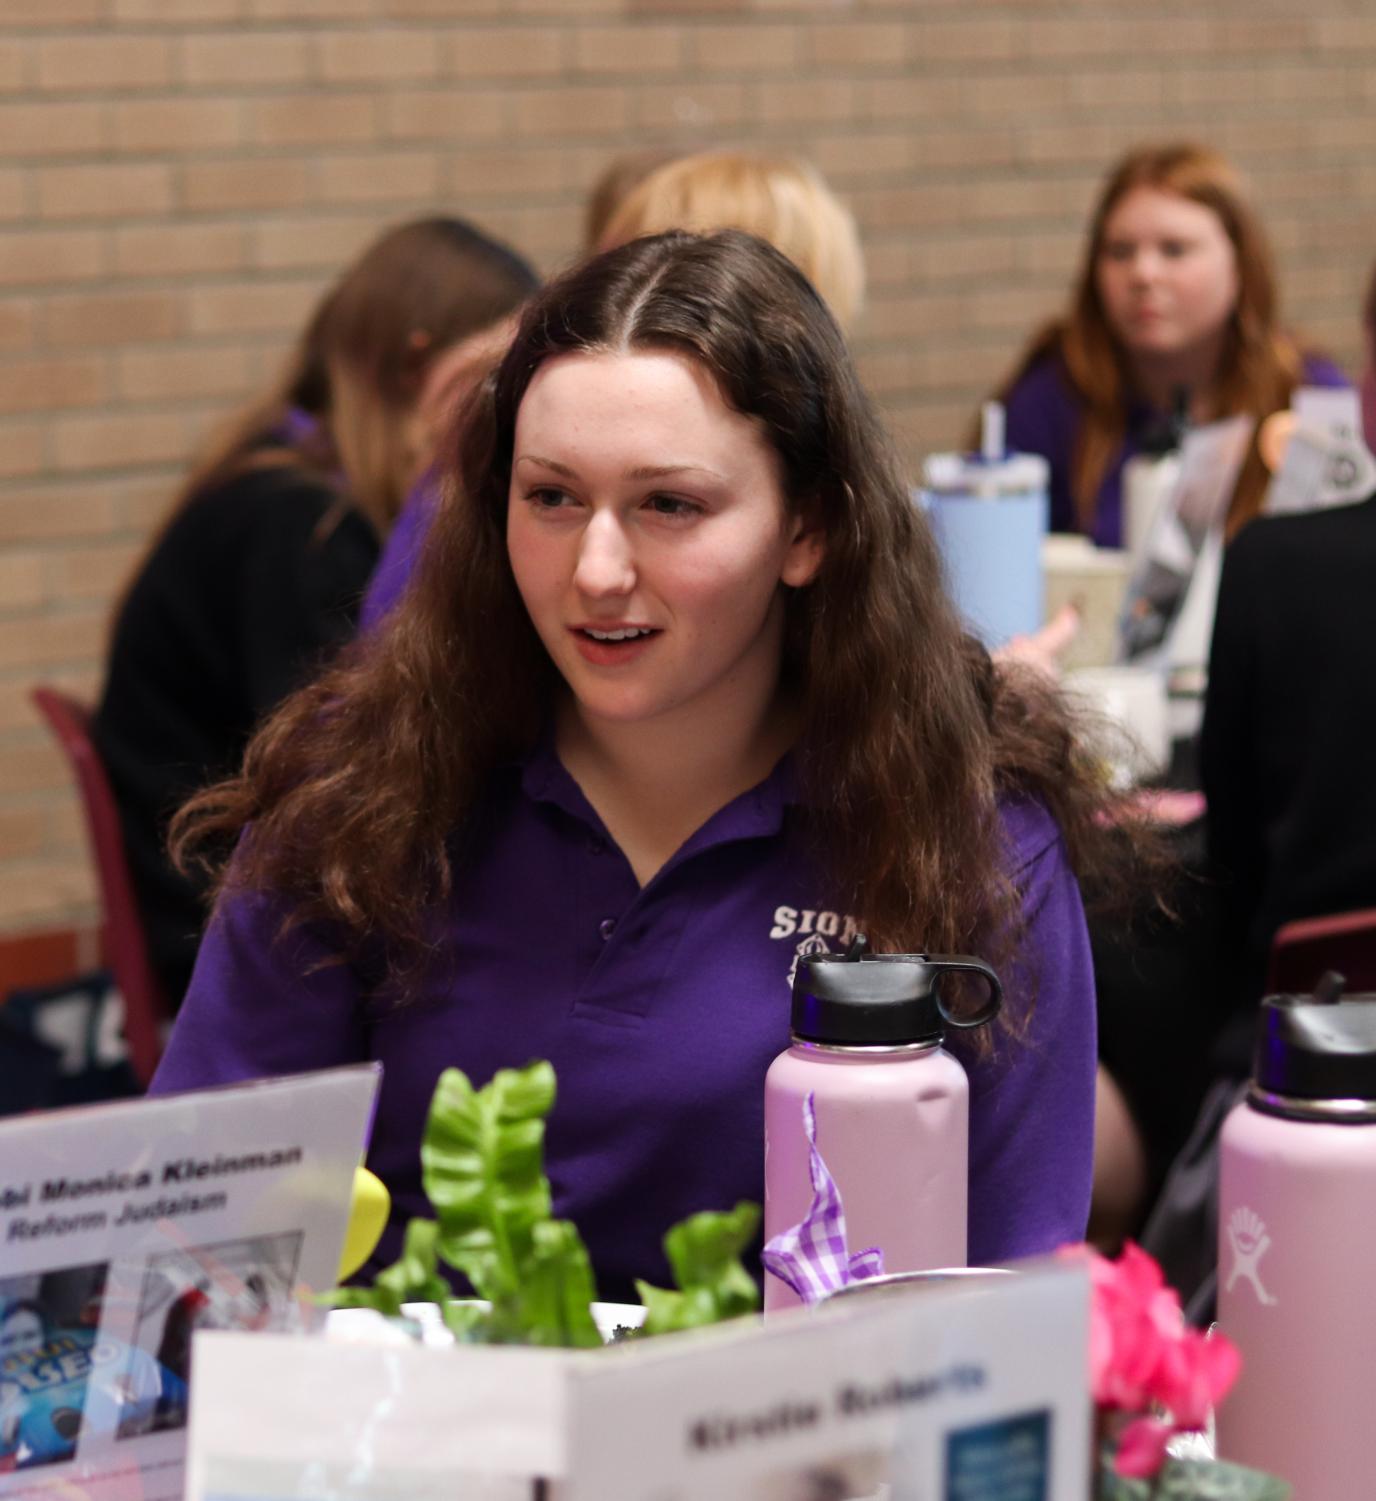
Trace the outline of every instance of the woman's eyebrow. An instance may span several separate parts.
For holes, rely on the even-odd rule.
[[[699,464],[673,463],[674,464],[637,466],[624,472],[623,478],[636,481],[654,480],[677,474],[698,473],[720,483],[725,483],[725,476],[715,470]],[[534,454],[521,454],[515,460],[516,464],[527,463],[534,464],[571,479],[578,478],[577,471],[566,464]]]

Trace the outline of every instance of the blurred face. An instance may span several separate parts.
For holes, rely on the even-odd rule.
[[[18,1309],[0,1324],[0,1360],[14,1354],[35,1350],[42,1346],[44,1340],[42,1322],[31,1309]]]
[[[1126,194],[1108,216],[1096,268],[1097,286],[1108,323],[1129,353],[1143,356],[1188,354],[1205,347],[1222,333],[1238,300],[1239,286],[1235,252],[1221,221],[1210,208],[1172,193],[1142,186]]]
[[[807,583],[821,561],[821,544],[787,508],[774,453],[756,422],[727,407],[713,379],[692,361],[668,352],[566,354],[544,362],[532,380],[518,411],[508,515],[508,547],[516,583],[539,636],[567,683],[585,720],[625,724],[670,720],[712,734],[766,709],[777,688],[782,636],[783,586]]]

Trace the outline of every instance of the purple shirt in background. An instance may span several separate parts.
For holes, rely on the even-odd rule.
[[[395,1259],[406,1219],[427,1212],[417,1148],[439,1071],[455,1064],[481,1085],[498,1069],[545,1057],[557,1068],[558,1092],[545,1147],[557,1215],[575,1220],[588,1244],[603,1297],[632,1297],[632,1278],[668,1279],[659,1241],[672,1223],[693,1212],[763,1198],[763,1081],[768,1064],[789,1042],[790,975],[798,955],[841,944],[847,917],[828,909],[799,837],[790,760],[711,818],[644,888],[551,747],[500,773],[464,846],[443,936],[444,959],[410,1004],[388,1007],[351,965],[311,966],[331,953],[319,934],[302,928],[274,942],[282,907],[264,896],[222,902],[204,940],[194,978],[153,1085],[154,1094],[378,1058],[385,1069],[368,1162],[393,1192],[393,1214],[375,1264]],[[1084,1235],[1090,1191],[1096,1033],[1092,967],[1080,895],[1055,824],[1039,804],[1018,799],[1003,806],[1011,872],[1021,894],[1027,929],[1017,976],[1007,976],[1012,1005],[1036,1004],[1025,1040],[999,1038],[995,1056],[971,1059],[970,1256],[976,1264],[1044,1251]]]
[[[430,470],[411,489],[385,542],[377,565],[371,577],[360,608],[359,631],[369,631],[389,612],[409,581],[438,502],[438,477]]]
[[[1015,384],[1006,397],[1006,440],[1010,449],[1042,455],[1050,465],[1050,530],[1060,532],[1081,531],[1072,493],[1072,465],[1084,407],[1058,355],[1052,353],[1035,362]],[[1127,461],[1138,453],[1142,432],[1162,415],[1145,406],[1136,406],[1127,413],[1127,436],[1106,471],[1097,498],[1094,523],[1090,534],[1098,546],[1117,547],[1122,545],[1122,472]],[[1345,387],[1351,383],[1337,366],[1322,356],[1305,356],[1303,384],[1324,387]]]

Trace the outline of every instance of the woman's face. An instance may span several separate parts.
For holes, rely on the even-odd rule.
[[[569,353],[545,361],[525,392],[517,417],[507,535],[513,573],[532,622],[587,720],[622,723],[673,722],[715,734],[765,709],[777,687],[782,635],[782,584],[798,586],[810,580],[821,560],[821,543],[786,506],[776,456],[755,421],[727,407],[713,379],[691,360],[668,352]]]
[[[1223,224],[1213,210],[1174,193],[1141,186],[1124,195],[1107,218],[1096,267],[1097,286],[1108,324],[1128,352],[1142,356],[1187,354],[1205,346],[1223,331],[1237,303],[1239,285],[1236,256]]]

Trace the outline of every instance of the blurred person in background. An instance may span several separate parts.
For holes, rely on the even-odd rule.
[[[1236,170],[1220,154],[1198,144],[1144,145],[1128,153],[1110,172],[1092,215],[1085,257],[1066,313],[1035,336],[1002,389],[1009,447],[1045,456],[1051,467],[1051,530],[1086,533],[1102,546],[1122,546],[1122,477],[1124,465],[1170,423],[1181,392],[1190,423],[1203,423],[1242,413],[1261,419],[1288,406],[1296,386],[1346,386],[1346,376],[1329,360],[1305,349],[1280,327],[1275,267],[1262,226]],[[1229,511],[1230,534],[1259,511],[1269,477],[1254,444],[1237,482]]]
[[[202,884],[174,871],[164,853],[165,820],[197,788],[234,770],[256,723],[353,633],[360,598],[405,494],[429,458],[433,436],[420,399],[432,371],[520,305],[536,281],[521,257],[460,219],[439,217],[409,223],[386,232],[345,271],[319,302],[276,384],[235,417],[198,460],[117,610],[105,687],[92,730],[120,807],[125,840],[155,970],[170,1004],[177,1005],[190,978],[204,916]]]

